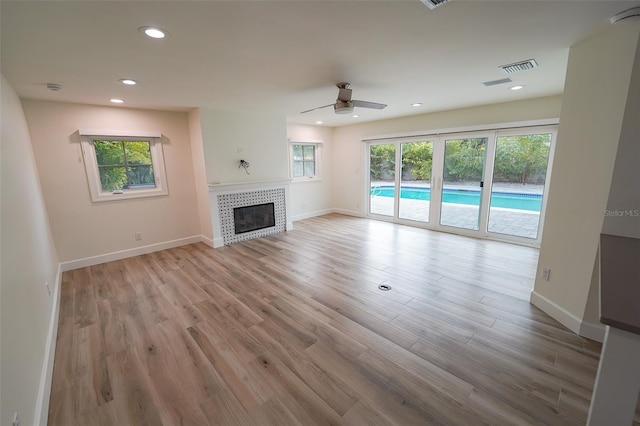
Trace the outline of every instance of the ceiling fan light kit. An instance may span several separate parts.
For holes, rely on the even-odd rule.
[[[346,102],[338,100],[334,106],[334,112],[337,114],[349,114],[353,112],[354,108],[353,103],[351,102]]]
[[[350,114],[354,111],[354,107],[377,109],[383,109],[388,105],[378,103],[351,99],[352,94],[352,90],[349,88],[350,84],[346,82],[336,83],[339,90],[337,99],[335,103],[322,106],[303,111],[300,113],[306,113],[327,107],[333,106],[335,114]]]

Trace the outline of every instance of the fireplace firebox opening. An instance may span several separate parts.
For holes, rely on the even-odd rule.
[[[234,226],[236,235],[252,231],[271,227],[275,226],[275,222],[274,203],[267,203],[262,204],[233,208],[234,216]]]

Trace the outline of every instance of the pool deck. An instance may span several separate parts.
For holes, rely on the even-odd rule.
[[[537,237],[540,212],[499,208],[491,208],[489,214],[488,232],[534,239]],[[478,229],[478,207],[474,206],[451,203],[443,203],[441,213],[441,224],[464,229]],[[430,205],[428,200],[415,200],[402,198],[400,208],[400,218],[422,222],[426,221]],[[393,216],[394,201],[393,197],[371,196],[371,212],[388,216]],[[495,189],[502,192],[542,193],[542,187],[538,185],[494,184]],[[453,185],[447,184],[446,188],[457,189],[478,189],[465,184]],[[407,186],[428,188],[428,185],[411,183]],[[376,182],[372,185],[389,184],[388,182]]]

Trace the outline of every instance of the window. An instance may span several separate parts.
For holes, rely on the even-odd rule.
[[[127,135],[105,132],[101,134],[94,132],[85,133],[81,131],[82,148],[92,201],[94,202],[155,196],[168,194],[164,169],[164,162],[160,134],[142,133]]]
[[[291,142],[292,162],[292,178],[295,180],[300,180],[319,179],[319,171],[320,143],[313,143]]]

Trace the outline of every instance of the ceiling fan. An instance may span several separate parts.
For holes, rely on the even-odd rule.
[[[335,84],[339,90],[337,99],[335,103],[322,106],[303,111],[300,113],[307,113],[319,109],[331,106],[333,106],[336,114],[347,114],[352,113],[355,107],[378,109],[383,109],[388,105],[384,104],[351,99],[352,95],[352,91],[349,87],[351,83],[344,82]]]

